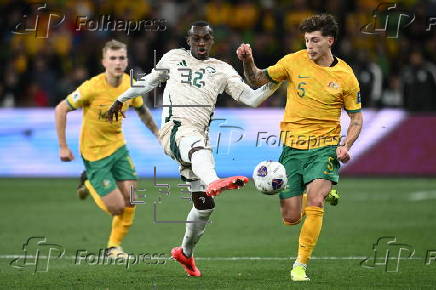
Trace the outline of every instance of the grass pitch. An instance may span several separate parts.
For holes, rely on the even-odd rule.
[[[145,203],[138,205],[135,222],[123,244],[125,251],[144,258],[155,254],[156,260],[144,259],[133,265],[118,264],[106,265],[95,260],[100,248],[104,249],[110,229],[110,217],[97,208],[91,199],[79,201],[74,193],[78,180],[66,179],[0,179],[0,205],[2,214],[0,221],[0,288],[31,288],[70,289],[83,288],[114,289],[127,288],[150,289],[251,289],[332,288],[396,288],[401,289],[434,288],[436,284],[436,179],[342,179],[338,189],[343,196],[337,207],[327,206],[323,229],[307,273],[312,281],[305,283],[290,282],[289,271],[292,261],[288,257],[295,257],[300,226],[288,227],[281,224],[277,196],[270,197],[257,192],[251,183],[242,190],[225,192],[216,199],[217,208],[207,229],[196,250],[197,263],[204,276],[199,278],[188,277],[177,263],[168,259],[171,248],[180,244],[184,231],[184,220],[191,206],[177,186],[178,180],[158,180],[171,185],[171,193],[168,195],[154,187],[151,180],[141,180],[139,187],[146,189],[137,200]],[[376,248],[379,258],[390,253],[387,268],[383,259],[377,260],[380,265],[375,265],[369,261],[364,268],[360,264],[364,258],[373,256],[373,246],[380,237],[396,237],[396,242],[382,240]],[[48,245],[36,245],[35,238],[23,251],[23,243],[31,237],[45,237]],[[49,247],[66,251],[59,259],[55,249],[48,264],[47,257]],[[38,251],[41,257],[37,265],[31,263]],[[77,258],[78,250],[82,258],[79,265]],[[28,257],[24,266],[24,254]],[[10,264],[17,257],[18,262]],[[401,257],[398,263],[398,252]]]

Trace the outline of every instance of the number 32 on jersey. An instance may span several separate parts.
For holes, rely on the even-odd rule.
[[[177,70],[181,72],[181,83],[185,83],[198,88],[204,87],[206,83],[202,80],[203,78],[205,73],[205,69],[201,69],[193,72],[192,69],[188,68],[177,68],[179,69]]]

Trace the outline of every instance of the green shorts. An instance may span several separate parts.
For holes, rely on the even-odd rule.
[[[82,157],[86,171],[88,180],[100,196],[104,196],[116,189],[117,187],[116,181],[125,180],[136,180],[137,177],[134,164],[130,156],[126,146],[122,146],[109,156],[99,160],[91,162],[86,160]]]
[[[286,170],[288,179],[287,188],[279,194],[281,199],[286,199],[295,196],[302,195],[308,183],[315,179],[324,179],[332,181],[333,185],[337,183],[339,179],[339,172],[340,164],[336,158],[336,150],[337,146],[327,146],[319,148],[306,150],[302,150],[284,146],[279,162],[283,164]]]

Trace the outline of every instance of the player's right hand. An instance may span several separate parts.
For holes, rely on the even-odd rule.
[[[74,160],[74,156],[71,151],[68,147],[61,147],[60,150],[59,154],[61,161],[65,162],[69,162],[73,160]]]
[[[236,52],[239,60],[244,61],[252,59],[252,50],[249,44],[242,43],[237,49]]]
[[[123,102],[116,100],[112,105],[108,111],[106,112],[106,116],[108,120],[108,121],[112,122],[113,121],[113,117],[115,116],[115,120],[118,121],[119,113],[121,113],[122,117],[125,118],[125,116],[123,112],[122,111],[123,106]]]
[[[343,163],[347,163],[351,158],[351,155],[350,155],[346,146],[338,146],[336,150],[337,158],[337,160]]]

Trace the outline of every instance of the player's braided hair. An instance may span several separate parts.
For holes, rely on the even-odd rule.
[[[336,40],[338,33],[338,25],[336,20],[334,16],[329,14],[318,14],[320,15],[315,15],[305,19],[299,26],[299,30],[303,33],[307,32],[309,33],[315,31],[320,31],[323,36],[332,36]]]

